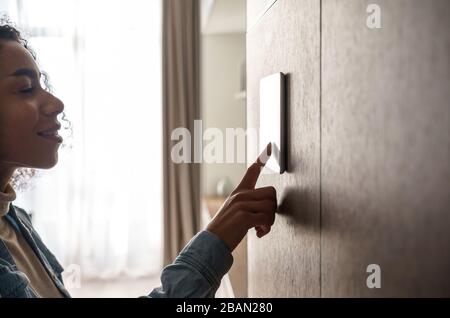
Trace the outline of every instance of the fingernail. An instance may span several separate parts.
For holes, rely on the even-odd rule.
[[[271,156],[272,150],[272,143],[269,143],[267,146],[267,155],[270,156]]]

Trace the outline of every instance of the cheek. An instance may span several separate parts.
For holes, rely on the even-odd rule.
[[[10,103],[7,107],[1,106],[0,133],[0,155],[3,157],[9,154],[18,154],[25,151],[27,148],[32,147],[33,141],[35,138],[35,131],[34,131],[39,119],[39,114],[38,107],[32,103],[26,103],[14,104]]]
[[[11,115],[11,123],[15,126],[17,130],[22,132],[23,134],[27,134],[34,131],[39,120],[39,112],[38,107],[34,104],[30,103],[21,105],[14,110]]]

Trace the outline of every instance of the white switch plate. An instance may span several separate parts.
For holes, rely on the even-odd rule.
[[[260,82],[260,116],[259,139],[259,149],[261,153],[269,143],[272,143],[272,155],[266,165],[266,173],[276,173],[283,174],[286,170],[286,147],[285,118],[286,114],[285,95],[285,75],[282,73],[277,73],[264,78]]]

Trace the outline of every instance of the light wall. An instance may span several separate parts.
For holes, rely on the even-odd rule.
[[[235,95],[240,91],[240,67],[245,59],[245,47],[246,45],[245,34],[217,34],[215,35],[203,35],[202,40],[201,62],[202,86],[201,93],[203,128],[205,130],[212,127],[220,129],[225,137],[226,128],[246,128],[246,108],[245,100],[240,99],[236,99]],[[202,169],[203,191],[206,195],[212,196],[215,195],[217,182],[224,177],[228,177],[232,185],[236,185],[242,177],[246,167],[245,163],[239,164],[203,164]]]

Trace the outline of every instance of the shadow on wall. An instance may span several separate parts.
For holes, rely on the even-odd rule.
[[[310,229],[317,229],[317,217],[312,213],[305,213],[311,206],[310,201],[315,199],[310,192],[305,189],[295,188],[287,188],[284,192],[279,204],[278,210],[278,214],[285,217],[290,224],[294,226],[299,226]]]
[[[287,218],[289,224],[310,228],[316,228],[315,224],[317,221],[315,215],[311,213],[305,213],[310,207],[310,201],[314,199],[310,192],[305,189],[295,187],[285,189],[279,203],[278,214]],[[293,163],[292,159],[291,126],[291,102],[290,98],[291,94],[291,83],[292,77],[290,73],[286,73],[285,76],[285,116],[286,126],[284,127],[286,135],[286,143],[287,169],[286,173],[291,173],[297,170]]]

